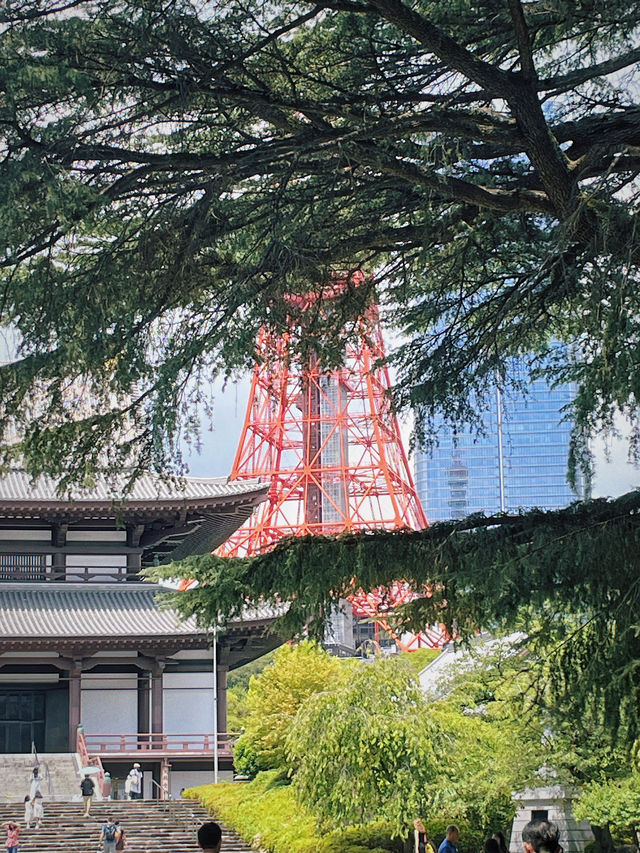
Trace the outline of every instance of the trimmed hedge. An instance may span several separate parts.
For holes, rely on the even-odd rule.
[[[211,784],[184,790],[183,797],[197,798],[202,805],[254,847],[273,853],[403,853],[404,846],[401,840],[391,840],[389,828],[380,823],[338,830],[322,835],[316,831],[316,818],[298,802],[285,776],[279,770],[263,771],[252,782]]]
[[[290,786],[281,772],[273,770],[260,773],[253,781],[246,783],[221,783],[217,785],[205,785],[185,790],[183,797],[197,797],[201,804],[253,846],[274,853],[320,853],[319,840],[315,833],[315,818],[297,802]]]

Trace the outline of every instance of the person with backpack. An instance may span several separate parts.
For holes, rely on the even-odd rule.
[[[108,817],[107,822],[102,826],[100,840],[103,845],[103,853],[116,853],[116,845],[120,835],[120,830],[118,824],[114,822],[113,817]]]
[[[117,819],[115,822],[119,834],[115,849],[118,851],[123,851],[126,847],[126,843],[125,832]]]
[[[84,803],[84,817],[89,817],[90,809],[95,788],[95,782],[88,776],[84,776],[80,783],[81,792]]]

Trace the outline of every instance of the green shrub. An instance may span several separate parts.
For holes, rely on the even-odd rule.
[[[239,738],[234,747],[234,765],[237,773],[245,775],[252,779],[256,776],[259,771],[258,762],[258,755],[254,743],[245,734]]]
[[[371,824],[349,827],[331,832],[322,839],[319,849],[320,853],[366,853],[384,851],[388,853],[403,853],[404,846],[402,840],[397,838],[391,840],[392,826],[382,822],[376,822]]]
[[[315,831],[316,819],[295,798],[293,791],[281,771],[267,771],[259,773],[253,781],[245,783],[223,783],[216,785],[206,785],[184,791],[184,797],[196,797],[212,814],[234,830],[247,842],[271,853],[320,853],[320,841]]]
[[[206,785],[185,790],[183,794],[184,798],[197,798],[212,814],[234,830],[249,843],[271,853],[403,853],[403,844],[400,839],[391,840],[391,826],[381,822],[336,830],[324,835],[317,834],[315,817],[298,802],[284,773],[276,771],[266,771],[258,774],[252,782]]]
[[[216,785],[206,785],[186,790],[183,795],[187,798],[196,798],[217,818],[237,832],[245,841],[270,853],[401,853],[405,849],[402,838],[391,839],[392,827],[383,821],[337,829],[325,834],[319,834],[316,828],[316,817],[299,803],[287,778],[282,771],[266,771],[259,773],[253,781],[244,783],[223,783]],[[460,847],[466,853],[482,853],[485,839],[491,832],[469,825],[453,816],[430,820],[423,818],[431,841],[436,849],[444,837],[446,826],[451,822],[457,823],[461,831]]]
[[[507,835],[510,827],[495,826],[489,829],[471,825],[455,816],[441,818],[423,819],[430,841],[436,851],[446,835],[446,827],[452,823],[458,826],[460,833],[459,848],[466,853],[482,853],[486,839],[495,831],[499,829]]]

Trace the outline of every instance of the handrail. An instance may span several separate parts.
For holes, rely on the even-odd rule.
[[[157,787],[161,794],[160,799],[166,801],[172,800],[172,798],[168,789],[160,785],[155,779],[151,778],[151,783]]]
[[[104,769],[101,761],[99,755],[90,755],[87,747],[86,738],[83,727],[79,725],[76,731],[76,751],[80,756],[82,767],[90,767],[94,766],[98,769],[97,776],[97,788],[104,799]]]

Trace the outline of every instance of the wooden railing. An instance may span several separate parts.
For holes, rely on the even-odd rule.
[[[156,750],[177,755],[202,754],[214,756],[215,735],[210,734],[154,733],[137,733],[135,734],[90,734],[84,735],[87,750],[91,754],[127,754]],[[240,734],[228,733],[218,733],[218,755],[225,757],[232,757],[232,745]]]
[[[31,570],[3,568],[0,572],[0,582],[26,581],[39,583],[56,582],[122,582],[141,581],[142,579],[137,571],[133,571],[121,566],[93,566],[53,567],[49,566],[40,570]]]

